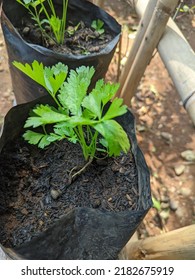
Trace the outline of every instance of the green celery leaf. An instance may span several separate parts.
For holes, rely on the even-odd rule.
[[[118,88],[119,84],[108,84],[110,83],[105,84],[103,80],[99,80],[96,84],[95,87],[89,95],[85,97],[82,103],[82,106],[90,111],[93,117],[96,118],[101,119],[102,116],[103,106],[107,104],[107,103],[115,94]],[[119,114],[119,109],[118,112]]]
[[[117,82],[116,84],[104,83],[104,81],[103,80],[99,80],[96,84],[95,88],[91,91],[93,92],[91,93],[96,92],[96,95],[100,95],[101,101],[102,99],[103,106],[109,102],[107,101],[109,101],[113,98],[117,91],[119,87],[119,85]]]
[[[53,73],[50,67],[45,67],[44,70],[44,78],[47,90],[51,93],[53,94],[54,92],[53,88],[51,84],[50,79],[54,78],[53,77]]]
[[[43,64],[38,62],[39,61],[34,60],[32,64],[32,66],[26,63],[27,64],[23,64],[19,62],[14,61],[13,64],[13,65],[36,82],[41,85],[45,88],[47,89],[45,82],[44,75],[44,69]]]
[[[87,119],[94,119],[95,118],[95,114],[89,110],[88,109],[84,109],[83,112],[82,117],[86,118]]]
[[[52,28],[54,33],[57,32],[57,34],[60,30],[61,24],[61,19],[60,21],[59,17],[56,17],[52,15],[50,19],[50,24]]]
[[[61,122],[69,120],[69,116],[67,116],[61,113],[55,112],[53,108],[47,105],[40,105],[33,109],[33,112],[39,117],[33,116],[28,118],[26,122],[24,127],[26,128],[32,126],[35,128],[41,125],[51,124],[54,123]]]
[[[93,20],[91,26],[93,28],[98,32],[101,34],[104,33],[104,29],[102,28],[104,24],[104,22],[99,19],[95,20]]]
[[[74,127],[78,125],[90,125],[92,126],[97,123],[97,121],[91,120],[87,118],[85,118],[81,116],[82,117],[78,116],[72,116],[69,121],[70,124]]]
[[[69,122],[61,122],[63,123],[58,123],[54,126],[54,130],[55,134],[56,134],[64,138],[68,138],[69,141],[75,143],[77,142],[78,138],[74,131],[73,127],[72,126],[71,127]]]
[[[67,66],[60,62],[59,62],[55,65],[51,67],[53,68],[51,68],[55,76],[56,76],[62,73],[65,73],[67,77],[68,70],[68,66]]]
[[[91,117],[101,119],[102,112],[101,103],[101,95],[97,93],[99,92],[93,91],[91,94],[85,97],[82,103],[82,106],[88,110],[90,113],[91,111]]]
[[[54,133],[50,133],[48,137],[47,135],[47,141],[52,142],[58,141],[63,139],[64,137],[64,135],[59,135]]]
[[[75,135],[74,131],[72,127],[67,125],[65,121],[65,123],[63,122],[61,123],[59,123],[54,126],[54,130],[55,134],[60,135],[58,136],[69,137],[73,137],[71,136]]]
[[[95,71],[93,67],[89,67],[81,66],[75,70],[71,70],[69,76],[67,80],[63,85],[60,90],[60,95],[59,93],[58,98],[63,107],[68,109],[73,115],[80,115],[82,114],[81,105],[82,102],[84,97],[86,96],[89,85],[90,85],[91,79]]]
[[[43,125],[42,119],[39,117],[28,117],[28,118],[25,123],[24,128],[32,127],[35,128]]]
[[[30,130],[28,130],[23,134],[23,138],[27,141],[28,141],[29,144],[37,145],[42,138],[43,136],[44,138],[45,134],[34,132]]]
[[[42,149],[49,145],[50,143],[47,139],[48,135],[27,130],[23,135],[23,138],[27,141],[28,141],[29,144],[38,145],[38,147]]]
[[[41,118],[46,120],[44,121],[47,123],[52,123],[64,121],[68,120],[70,117],[61,113],[60,111],[60,113],[54,108],[48,105],[42,105],[42,104],[33,109],[33,112],[37,115],[43,117]]]
[[[38,145],[38,147],[42,149],[51,144],[50,140],[49,142],[48,139],[48,135],[44,135],[44,137],[42,137]]]
[[[104,116],[103,119],[105,120],[112,119],[118,116],[120,116],[126,113],[127,111],[127,107],[126,105],[122,105],[123,103],[123,99],[119,98],[115,98],[111,104],[108,110]]]
[[[58,64],[52,67],[53,68],[47,67],[45,67],[44,70],[44,75],[45,83],[49,92],[55,95],[59,89],[62,85],[66,78],[68,71],[68,67],[62,64],[63,63],[58,63]]]
[[[59,122],[61,123],[56,123],[54,127],[54,132],[59,135],[64,135],[69,136],[74,132],[73,129],[74,126],[69,123],[71,122]]]
[[[114,120],[107,120],[95,125],[94,128],[104,137],[107,142],[107,146],[109,154],[109,156],[119,156],[121,151],[124,151],[126,154],[129,150],[130,149],[130,145],[128,137],[126,133],[123,129],[121,125]]]

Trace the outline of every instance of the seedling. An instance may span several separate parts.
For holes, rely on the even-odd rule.
[[[188,5],[184,5],[182,6],[184,7],[180,8],[180,12],[194,14],[195,6],[189,7]]]
[[[159,201],[153,196],[152,195],[153,208],[158,209],[156,210],[161,211],[161,206],[160,201]]]
[[[23,6],[28,10],[30,14],[32,19],[35,21],[41,32],[43,36],[53,40],[58,44],[63,44],[65,35],[66,25],[67,14],[68,0],[63,0],[62,17],[60,18],[57,16],[55,8],[52,0],[16,0],[17,2]],[[52,39],[45,30],[45,25],[49,25],[53,33]],[[48,11],[48,6],[49,8],[50,11]]]
[[[104,26],[104,22],[99,19],[95,20],[93,20],[91,26],[93,28],[97,31],[95,32],[98,32],[100,35],[104,33],[105,31],[103,27]]]
[[[64,64],[59,63],[51,67],[44,67],[42,63],[35,61],[31,65],[13,62],[14,65],[36,82],[44,87],[54,100],[56,105],[55,107],[41,104],[36,106],[33,110],[34,115],[27,118],[24,128],[34,127],[32,128],[43,127],[43,133],[30,130],[26,131],[23,136],[26,141],[41,148],[44,148],[54,142],[65,138],[72,143],[80,143],[85,160],[90,161],[96,156],[97,151],[105,153],[109,156],[119,156],[122,151],[126,153],[129,151],[130,147],[128,136],[121,126],[114,118],[122,115],[127,112],[127,106],[122,104],[123,100],[120,98],[113,98],[120,84],[104,83],[103,79],[99,80],[89,94],[88,89],[95,71],[93,67],[82,66],[74,70],[68,72],[68,68]],[[47,132],[48,125],[52,126],[53,132]]]
[[[180,12],[185,14],[189,13],[187,14],[191,14],[194,15],[195,7],[195,6],[189,7],[191,6],[185,5],[182,6],[182,3],[185,1],[180,1],[180,2],[177,8],[174,16],[173,17],[174,20],[177,16],[179,11]]]
[[[80,22],[74,27],[72,26],[67,29],[66,31],[70,36],[74,35],[76,31],[77,31],[81,24]]]

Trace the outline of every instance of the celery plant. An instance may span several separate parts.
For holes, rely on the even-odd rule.
[[[52,0],[16,0],[17,2],[23,6],[28,10],[30,14],[32,19],[35,21],[43,35],[44,36],[49,38],[53,40],[58,44],[63,44],[64,42],[65,33],[66,27],[67,14],[68,0],[63,0],[62,17],[60,18],[57,16],[55,8]],[[44,28],[44,24],[48,24],[50,27],[53,33],[54,37],[50,37]]]
[[[113,98],[119,86],[118,84],[105,83],[102,79],[98,81],[90,93],[88,93],[88,88],[95,71],[93,67],[88,67],[82,66],[74,70],[68,72],[68,68],[64,64],[59,63],[52,67],[44,67],[42,63],[35,61],[31,65],[13,62],[16,67],[35,81],[44,87],[55,101],[56,106],[54,107],[47,105],[37,105],[33,110],[34,115],[29,117],[25,124],[25,128],[34,127],[32,128],[43,127],[43,133],[27,130],[23,138],[31,144],[38,145],[38,147],[43,148],[47,146],[51,143],[65,138],[74,143],[79,142],[82,148],[83,153],[85,160],[92,160],[98,150],[108,154],[110,156],[119,156],[121,151],[127,153],[130,147],[128,136],[121,126],[114,118],[127,113],[127,106],[122,104],[123,100],[120,98]],[[53,131],[47,133],[47,125],[52,125]],[[109,107],[105,110],[106,105]],[[112,102],[109,102],[112,98]]]

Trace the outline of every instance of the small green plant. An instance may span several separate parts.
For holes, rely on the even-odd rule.
[[[95,157],[96,151],[103,152],[110,156],[119,156],[121,151],[127,153],[130,148],[128,136],[121,126],[114,118],[121,115],[125,114],[127,110],[127,106],[122,104],[123,100],[120,98],[113,98],[119,86],[118,84],[105,83],[102,79],[98,81],[92,90],[88,95],[88,88],[95,71],[93,67],[88,67],[82,66],[74,70],[70,70],[69,75],[67,66],[61,63],[51,67],[44,67],[42,63],[35,61],[31,65],[12,62],[15,66],[31,78],[36,82],[44,87],[55,101],[56,106],[54,107],[47,105],[37,105],[33,110],[33,114],[27,119],[24,128],[34,127],[32,128],[43,127],[43,133],[30,130],[26,131],[23,136],[30,144],[38,145],[38,147],[43,148],[47,146],[51,143],[65,138],[73,143],[79,142],[82,148],[84,158],[89,161]],[[52,125],[53,131],[47,133],[47,125]],[[109,103],[112,98],[113,101]]]
[[[53,40],[58,44],[63,44],[65,35],[66,25],[67,14],[68,0],[62,0],[63,2],[62,15],[62,19],[57,16],[55,8],[52,0],[16,0],[17,2],[23,6],[28,10],[30,14],[32,19],[35,21],[41,32],[43,36]],[[45,25],[49,25],[52,31],[54,36],[51,38],[45,30]],[[48,11],[48,6],[50,11],[49,13]]]
[[[161,211],[161,206],[160,201],[158,201],[153,195],[152,197],[153,207],[159,211]]]
[[[93,28],[97,31],[95,32],[98,32],[100,35],[104,33],[105,31],[103,27],[104,26],[104,22],[99,19],[95,20],[93,20],[91,26]]]
[[[194,14],[195,6],[190,7],[187,5],[183,5],[183,7],[179,9],[180,12]]]

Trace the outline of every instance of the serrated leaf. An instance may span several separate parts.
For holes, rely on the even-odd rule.
[[[61,73],[66,73],[67,76],[68,70],[68,66],[63,64],[64,63],[59,62],[55,65],[51,67],[53,68],[51,68],[55,76]]]
[[[40,105],[33,109],[33,112],[38,116],[33,116],[28,118],[26,122],[24,128],[31,127],[31,126],[35,128],[41,125],[49,124],[66,121],[69,119],[69,116],[67,116],[61,113],[58,113],[56,109],[54,112],[54,109],[48,105]]]
[[[65,122],[66,123],[60,123],[56,124],[54,128],[54,132],[58,135],[60,135],[64,137],[68,138],[69,141],[73,143],[76,143],[78,140],[78,138],[74,131],[72,127],[69,123]]]
[[[32,64],[30,65],[26,63],[24,64],[21,63],[16,61],[13,62],[13,65],[21,71],[32,79],[36,82],[41,85],[45,88],[46,88],[46,86],[44,76],[44,69],[43,64],[38,62],[39,61],[34,60]]]
[[[82,117],[76,116],[72,116],[69,121],[70,124],[75,127],[75,126],[80,125],[85,125],[83,126],[87,125],[91,125],[92,126],[97,123],[97,121],[91,120],[87,118],[85,118],[81,116]]]
[[[119,87],[119,85],[117,82],[116,84],[104,83],[104,80],[102,79],[100,80],[98,80],[98,81],[95,86],[96,87],[92,90],[91,94],[94,94],[100,98],[103,104],[104,107],[108,102],[109,101],[113,98],[117,91]]]
[[[51,143],[52,142],[48,141],[47,137],[48,139],[48,135],[44,135],[41,139],[38,145],[39,148],[43,149],[47,146],[51,144]]]
[[[89,85],[90,85],[91,79],[95,71],[93,67],[89,67],[81,66],[75,70],[71,70],[67,82],[65,82],[61,88],[60,93],[58,96],[59,99],[61,104],[70,111],[72,115],[80,115],[82,114],[81,105],[82,102],[84,97],[86,96]]]
[[[104,24],[104,22],[99,19],[95,20],[93,20],[91,26],[93,28],[100,34],[103,34],[105,32],[104,28],[102,28]]]
[[[23,135],[23,137],[29,144],[38,145],[38,147],[42,149],[49,145],[50,143],[47,139],[48,135],[27,130]]]
[[[52,142],[58,141],[63,139],[64,137],[65,139],[64,135],[59,135],[54,133],[50,133],[48,137],[47,135],[47,141]]]
[[[32,66],[28,64],[23,64],[19,62],[13,61],[13,65],[36,82],[44,87],[50,94],[55,95],[65,80],[68,72],[68,67],[64,65],[61,63],[59,63],[52,67],[44,67],[43,64],[35,60],[34,62],[33,60]]]
[[[114,120],[107,120],[95,125],[94,128],[104,137],[108,144],[109,157],[110,156],[119,156],[122,149],[126,154],[129,151],[130,147],[130,145],[128,137],[126,133],[123,129],[121,125]]]
[[[44,70],[44,78],[46,87],[49,92],[53,94],[54,92],[52,85],[50,81],[53,77],[53,73],[51,69],[49,67],[45,67]]]
[[[103,118],[104,119],[106,120],[116,118],[114,117],[120,116],[126,113],[127,111],[127,107],[126,105],[122,105],[123,103],[123,99],[119,98],[115,98],[117,99],[114,99],[106,113]]]
[[[50,24],[54,32],[55,34],[55,32],[59,32],[61,25],[61,19],[60,21],[59,17],[56,17],[52,15],[50,19]]]
[[[23,138],[27,141],[28,141],[29,144],[37,145],[43,136],[45,136],[45,134],[39,133],[29,130],[28,130],[23,134]]]
[[[110,101],[115,95],[119,87],[119,84],[118,83],[114,84],[106,83],[103,88],[102,91],[102,101],[104,105],[108,103],[108,101]]]
[[[82,103],[82,106],[87,109],[88,109],[89,112],[91,112],[91,117],[100,119],[102,114],[101,97],[101,96],[97,94],[98,93],[94,91],[89,95],[85,97]]]
[[[62,67],[60,62],[55,67],[53,66],[52,68],[48,67],[45,67],[44,70],[44,75],[45,83],[47,87],[48,91],[49,91],[54,95],[55,95],[62,85],[66,78],[68,71],[68,67]]]
[[[85,97],[82,103],[82,106],[89,110],[92,114],[94,118],[98,117],[99,120],[102,116],[103,107],[107,104],[110,99],[114,96],[119,86],[118,84],[108,84],[110,83],[105,84],[103,80],[99,80],[96,84],[95,87],[89,95]]]
[[[73,128],[70,124],[66,122],[61,122],[63,123],[58,123],[54,126],[54,130],[55,134],[59,135],[65,137],[63,136],[69,137],[73,137],[75,134]]]
[[[43,123],[40,117],[28,117],[28,118],[25,123],[24,128],[32,127],[35,128],[43,125]]]

